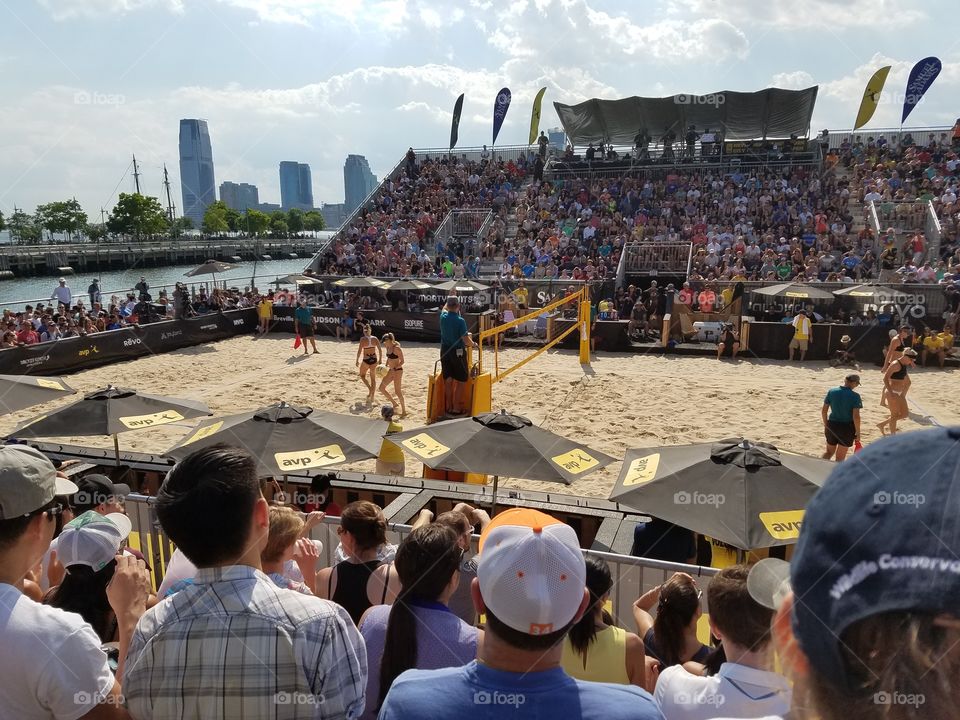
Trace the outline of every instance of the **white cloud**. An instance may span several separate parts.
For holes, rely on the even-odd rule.
[[[121,15],[152,7],[160,7],[175,12],[182,12],[184,8],[184,0],[39,0],[41,6],[48,10],[55,20],[67,20],[79,17],[97,17],[107,15]]]
[[[772,79],[772,86],[777,88],[798,90],[807,88],[813,86],[815,82],[811,74],[805,71],[800,70],[791,72],[783,72],[775,74]]]
[[[927,18],[927,13],[915,2],[908,0],[806,0],[802,3],[791,0],[732,0],[674,0],[671,13],[681,17],[698,16],[721,18],[737,23],[791,30],[827,27],[834,29],[849,27],[864,27],[914,24]]]

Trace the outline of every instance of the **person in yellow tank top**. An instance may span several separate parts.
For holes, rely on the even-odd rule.
[[[652,691],[646,684],[644,644],[638,636],[614,625],[611,617],[604,609],[613,583],[609,567],[604,560],[589,555],[586,559],[586,587],[590,596],[590,604],[582,616],[574,625],[563,641],[562,667],[566,673],[575,678],[587,681],[636,685]]]

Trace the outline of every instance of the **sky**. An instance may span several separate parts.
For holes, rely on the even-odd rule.
[[[261,202],[279,202],[278,162],[292,160],[311,164],[315,204],[343,202],[343,161],[349,153],[365,154],[378,177],[388,173],[409,147],[446,147],[455,97],[466,93],[458,147],[491,143],[493,102],[500,87],[509,87],[514,97],[497,145],[526,142],[534,94],[546,85],[541,129],[559,125],[553,102],[572,104],[594,97],[612,98],[820,86],[811,130],[851,128],[867,78],[881,65],[893,65],[880,105],[868,128],[897,126],[909,69],[921,58],[934,54],[943,60],[942,73],[907,122],[913,126],[952,125],[960,113],[960,43],[955,2],[899,0],[631,0],[121,0],[0,0],[0,211],[8,218],[15,206],[32,212],[38,204],[76,197],[94,220],[115,204],[117,193],[134,191],[129,159],[136,153],[145,194],[161,194],[163,163],[169,169],[176,206],[181,206],[177,147],[179,118],[198,117],[209,121],[217,181],[249,182],[259,186]]]

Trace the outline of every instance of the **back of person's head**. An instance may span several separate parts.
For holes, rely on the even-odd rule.
[[[341,517],[341,528],[353,536],[356,551],[360,552],[380,547],[386,542],[386,521],[382,511],[377,505],[368,501],[357,501],[347,505],[343,510]]]
[[[602,606],[613,584],[610,568],[604,559],[588,555],[585,560],[586,568],[586,588],[589,594],[589,604],[585,612],[570,630],[570,639],[575,651],[584,657],[590,644],[595,639],[597,632],[595,617],[595,609]]]
[[[288,550],[299,538],[304,526],[304,521],[297,511],[288,506],[271,506],[269,510],[269,534],[266,546],[261,553],[261,560],[266,563],[271,563],[280,561]]]
[[[469,532],[472,533],[473,527],[465,514],[458,510],[451,510],[440,514],[434,520],[434,524],[442,525],[451,529],[455,532],[458,537]]]
[[[712,578],[707,590],[708,604],[711,623],[721,635],[729,650],[729,645],[733,644],[752,652],[762,651],[770,639],[770,625],[774,614],[770,609],[759,604],[749,593],[747,583],[749,568],[743,564],[725,568]]]
[[[418,601],[435,602],[440,598],[458,570],[463,552],[457,544],[457,536],[450,528],[433,523],[414,530],[401,542],[396,553],[395,564],[402,588],[390,611],[381,667],[378,707],[382,702],[395,678],[406,670],[416,667],[417,657],[416,618],[411,607]]]
[[[112,642],[116,631],[116,625],[106,590],[114,575],[117,561],[113,560],[98,571],[87,565],[77,564],[68,566],[60,584],[49,591],[43,600],[45,604],[80,615],[87,623],[91,625],[103,643]]]
[[[774,633],[782,660],[794,682],[796,705],[808,706],[823,720],[905,720],[913,718],[959,719],[960,651],[960,526],[957,520],[956,499],[960,494],[960,427],[916,431],[881,439],[858,453],[856,463],[841,463],[807,506],[802,532],[790,566],[783,569],[781,589],[769,605],[779,607]]]
[[[199,568],[221,565],[236,559],[248,548],[252,514],[257,503],[263,500],[257,475],[255,459],[247,450],[222,444],[218,444],[193,452],[174,466],[167,475],[157,495],[156,512],[163,530],[191,562]]]
[[[565,637],[587,603],[585,563],[574,528],[538,510],[515,508],[499,513],[481,533],[477,578],[487,623],[485,630],[518,650],[542,652],[553,647]]]
[[[661,586],[653,628],[656,646],[664,667],[683,663],[687,659],[684,655],[687,630],[699,615],[701,591],[693,580],[684,574],[676,573]]]

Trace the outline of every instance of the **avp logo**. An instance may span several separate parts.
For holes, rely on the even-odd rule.
[[[78,351],[78,357],[86,357],[92,355],[90,354],[95,354],[99,353],[98,347],[94,345],[88,348],[84,349]]]
[[[420,319],[404,319],[404,327],[410,329],[417,329],[421,330],[424,329],[424,321]]]
[[[139,338],[130,338],[123,341],[123,346],[128,347],[142,344],[142,340]]]
[[[245,320],[242,318],[238,319],[233,319],[233,325],[236,326],[241,326],[245,324]]]
[[[182,335],[182,331],[178,330],[172,330],[174,331],[164,332],[161,335],[161,340],[171,339]]]

